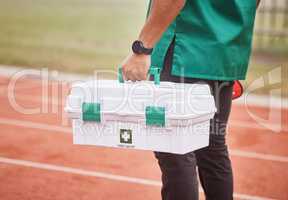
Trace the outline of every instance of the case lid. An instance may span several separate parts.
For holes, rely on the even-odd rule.
[[[211,94],[209,86],[205,84],[185,84],[166,82],[162,82],[156,86],[152,81],[130,82],[121,83],[115,80],[95,80],[74,84],[68,97],[65,109],[70,118],[79,119],[86,121],[102,122],[107,120],[128,121],[145,121],[147,125],[164,126],[168,124],[172,124],[176,125],[189,123],[193,120],[198,119],[206,120],[212,118],[216,110],[213,96]]]

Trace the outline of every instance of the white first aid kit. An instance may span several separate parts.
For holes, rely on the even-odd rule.
[[[154,81],[124,82],[122,76],[122,72],[120,67],[119,72],[119,80],[93,80],[72,85],[72,89],[67,99],[65,110],[72,121],[73,131],[73,143],[81,145],[92,145],[110,147],[131,148],[136,149],[183,154],[205,147],[209,145],[209,137],[210,119],[212,119],[216,111],[214,99],[211,94],[209,86],[205,84],[190,84],[166,82],[159,82],[160,72],[158,69],[151,69],[150,72],[154,77]]]

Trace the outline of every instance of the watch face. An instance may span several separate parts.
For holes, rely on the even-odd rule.
[[[141,41],[137,40],[133,43],[132,48],[132,49],[135,54],[140,54],[151,55],[151,54],[153,50],[153,48],[149,49],[144,47],[144,45]]]
[[[143,45],[141,41],[135,41],[132,46],[132,49],[135,54],[142,54],[143,53],[142,48],[143,50]]]

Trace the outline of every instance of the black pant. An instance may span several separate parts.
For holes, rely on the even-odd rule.
[[[205,83],[209,85],[215,100],[218,111],[215,116],[211,121],[210,130],[210,143],[208,147],[184,155],[180,155],[167,153],[155,152],[162,174],[162,181],[163,185],[161,194],[163,200],[198,200],[199,196],[198,191],[198,186],[196,166],[198,166],[198,170],[200,181],[205,193],[206,200],[229,200],[233,199],[233,177],[231,165],[225,139],[227,122],[229,117],[231,107],[233,86],[233,82],[205,80],[197,79],[176,77],[171,75],[171,67],[173,56],[174,43],[172,42],[166,56],[163,70],[161,74],[161,80],[165,81],[191,83]]]

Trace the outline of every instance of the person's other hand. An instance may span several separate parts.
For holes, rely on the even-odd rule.
[[[146,80],[147,78],[148,71],[150,67],[151,61],[151,56],[149,55],[139,55],[132,53],[124,60],[123,64],[122,62],[123,76],[124,80],[138,81],[142,80]]]

